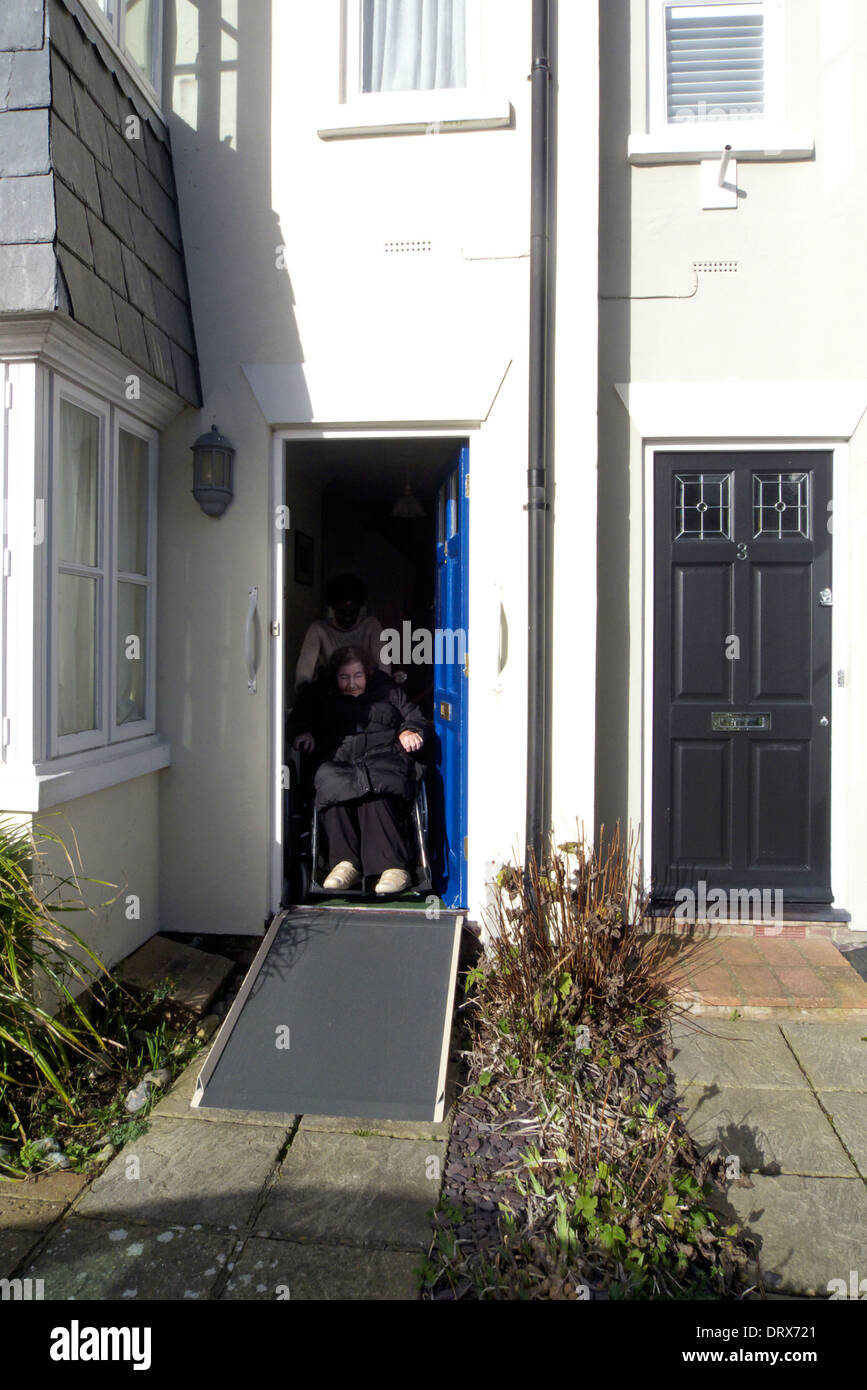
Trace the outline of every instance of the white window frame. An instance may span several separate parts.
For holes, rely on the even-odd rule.
[[[106,537],[110,523],[106,513],[108,505],[106,456],[109,425],[109,409],[106,403],[77,385],[55,378],[52,412],[50,479],[50,603],[48,664],[50,672],[50,745],[52,754],[60,756],[101,746],[106,743],[105,726],[107,707],[106,673],[104,660],[108,594]],[[57,465],[57,451],[60,434],[60,411],[64,400],[99,419],[99,449],[97,474],[96,565],[82,566],[58,559],[57,527],[60,510],[59,479],[60,471]],[[61,736],[58,730],[58,659],[54,641],[59,629],[58,599],[60,573],[81,573],[97,579],[97,602],[95,626],[95,728]]]
[[[511,105],[506,97],[485,88],[482,58],[483,40],[482,0],[466,0],[466,86],[459,88],[442,88],[381,92],[362,92],[362,51],[363,0],[341,0],[339,26],[340,50],[337,103],[323,112],[318,123],[318,135],[323,139],[362,135],[427,133],[494,128],[511,125]]]
[[[156,601],[157,554],[156,539],[157,497],[156,483],[157,463],[157,434],[125,411],[115,408],[113,412],[112,453],[110,464],[113,516],[111,570],[112,631],[108,649],[111,663],[110,743],[115,744],[155,733],[156,726],[155,713],[156,691],[155,667],[156,647]],[[114,663],[117,651],[117,608],[116,595],[118,582],[135,582],[147,590],[146,625],[144,640],[146,669],[145,712],[144,719],[121,725],[116,723],[116,675]],[[143,576],[120,571],[118,567],[117,519],[119,515],[120,430],[142,439],[148,446],[147,542],[147,574]]]
[[[647,0],[646,25],[646,133],[633,133],[629,138],[629,158],[631,163],[694,162],[721,154],[724,146],[731,145],[735,157],[755,159],[790,159],[811,158],[815,149],[812,133],[788,127],[786,115],[786,59],[785,0],[694,0]],[[739,9],[761,10],[764,20],[764,114],[760,117],[737,116],[689,121],[669,121],[667,110],[666,54],[666,13],[671,7],[696,9],[709,8],[733,12]]]
[[[363,46],[362,40],[364,0],[346,0],[346,25],[344,39],[343,100],[349,101],[377,99],[384,96],[406,95],[402,93],[362,92],[362,68]],[[464,88],[430,89],[436,91],[458,91],[479,89],[481,85],[481,21],[480,0],[466,0],[466,83]]]
[[[782,0],[692,0],[650,0],[648,40],[648,118],[650,131],[663,130],[701,123],[715,127],[736,127],[781,124],[785,118],[784,18]],[[764,20],[764,114],[760,117],[733,116],[725,120],[716,118],[703,122],[670,122],[667,115],[666,12],[673,8],[719,10],[732,13],[743,9],[751,13],[761,12]]]
[[[128,414],[56,372],[52,379],[50,474],[51,517],[48,562],[50,589],[47,643],[49,760],[95,749],[114,747],[155,734],[156,674],[155,670],[157,433]],[[121,427],[149,442],[148,546],[148,618],[145,655],[147,674],[145,718],[119,727],[116,722],[116,622],[117,546],[118,446]],[[58,511],[59,471],[57,465],[60,407],[64,399],[100,419],[97,521],[97,566],[79,567],[58,558],[56,540]],[[96,634],[96,716],[94,729],[63,735],[58,732],[58,660],[55,642],[58,629],[58,574],[78,571],[95,574],[101,587],[97,605]]]
[[[152,25],[151,38],[155,62],[155,70],[153,76],[141,68],[126,48],[125,39],[125,26],[126,16],[123,0],[111,0],[114,10],[110,17],[102,10],[97,0],[81,0],[87,11],[97,22],[119,55],[145,90],[147,95],[161,108],[161,98],[163,71],[163,41],[165,4],[163,0],[153,0]]]

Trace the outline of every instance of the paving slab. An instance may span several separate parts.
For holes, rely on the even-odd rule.
[[[343,1118],[327,1116],[303,1115],[300,1128],[302,1132],[313,1131],[325,1133],[345,1133],[356,1134],[361,1130],[370,1135],[419,1140],[426,1139],[448,1140],[451,1124],[451,1115],[441,1122],[410,1121],[364,1118]]]
[[[18,1264],[28,1256],[45,1233],[65,1211],[65,1202],[30,1201],[19,1199],[8,1201],[0,1195],[0,1278],[9,1278]]]
[[[151,1116],[201,1121],[271,1126],[278,1126],[288,1130],[297,1124],[297,1116],[283,1113],[236,1110],[193,1108],[190,1103],[195,1091],[197,1080],[208,1053],[203,1051],[178,1079],[167,1094],[152,1110]]]
[[[681,1019],[674,1019],[671,1031],[675,1054],[671,1067],[678,1084],[698,1083],[776,1089],[783,1087],[807,1088],[808,1084],[777,1023],[770,1021],[716,1019],[695,1023]]]
[[[823,1105],[831,1117],[833,1125],[855,1162],[862,1177],[867,1179],[867,1094],[845,1091],[820,1091],[819,1095]]]
[[[729,1221],[736,1221],[757,1243],[762,1272],[770,1289],[821,1298],[828,1297],[828,1281],[841,1278],[848,1283],[850,1270],[867,1271],[867,1192],[861,1179],[825,1178],[786,1175],[772,1176],[757,1174],[750,1179],[751,1187],[728,1186],[724,1193],[718,1191],[708,1200]]]
[[[352,1249],[344,1246],[308,1245],[253,1237],[247,1243],[221,1296],[225,1300],[271,1300],[411,1301],[419,1298],[421,1255],[417,1252]]]
[[[713,1151],[738,1158],[741,1172],[784,1173],[835,1177],[856,1177],[856,1170],[814,1095],[808,1090],[785,1088],[777,1090],[739,1087],[719,1087],[712,1084],[684,1086],[682,1105],[687,1130],[703,1152]]]
[[[398,1139],[301,1130],[294,1139],[281,1173],[256,1223],[256,1234],[282,1235],[298,1241],[427,1249],[431,1238],[430,1211],[438,1200],[446,1149],[445,1141]]]
[[[862,1020],[823,1025],[816,1022],[781,1022],[780,1026],[799,1062],[816,1090],[845,1090],[857,1092],[867,1090],[867,1023]]]
[[[84,1216],[118,1218],[131,1222],[203,1224],[209,1228],[243,1228],[288,1136],[286,1127],[232,1124],[218,1126],[192,1124],[183,1119],[157,1118],[146,1133],[127,1145],[111,1162],[105,1173],[96,1179],[76,1210]]]
[[[41,1238],[41,1232],[35,1229],[26,1229],[22,1230],[5,1228],[0,1224],[0,1279],[7,1279],[12,1277],[15,1270],[19,1265],[31,1252]]]
[[[33,1202],[40,1201],[45,1202],[67,1204],[75,1198],[87,1184],[87,1176],[68,1170],[59,1170],[31,1176],[23,1180],[0,1180],[0,1199]]]
[[[43,1279],[45,1300],[206,1300],[226,1264],[231,1262],[237,1239],[231,1232],[213,1233],[180,1224],[145,1226],[75,1217],[70,1217],[33,1260],[22,1269],[22,1276]]]
[[[126,985],[145,990],[153,990],[171,977],[176,981],[166,997],[167,1001],[184,1012],[198,1017],[204,1014],[218,990],[235,968],[234,961],[155,934],[117,968],[116,972]]]

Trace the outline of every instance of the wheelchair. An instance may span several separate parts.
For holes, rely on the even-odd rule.
[[[374,899],[387,903],[390,895],[374,895],[372,882],[368,888],[366,879],[354,888],[337,891],[323,889],[322,883],[330,868],[326,861],[319,813],[312,803],[312,787],[305,786],[299,752],[290,749],[287,753],[288,784],[284,789],[284,895],[297,902],[320,897]],[[408,848],[414,852],[410,867],[411,883],[398,896],[426,896],[433,891],[433,877],[429,854],[430,832],[430,809],[425,779],[427,768],[416,760],[416,788],[414,798],[405,804],[404,836]]]

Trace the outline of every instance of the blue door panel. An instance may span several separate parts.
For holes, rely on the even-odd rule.
[[[435,645],[434,723],[439,742],[445,840],[440,881],[435,885],[447,907],[466,907],[467,885],[465,842],[467,831],[467,678],[464,661],[468,628],[468,509],[467,486],[469,459],[469,445],[460,446],[454,462],[440,487],[437,500],[436,603],[437,641]]]

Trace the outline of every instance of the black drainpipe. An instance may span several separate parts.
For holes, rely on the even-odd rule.
[[[552,321],[553,280],[550,249],[549,205],[550,199],[549,159],[551,80],[549,53],[549,0],[533,0],[532,13],[531,251],[530,268],[529,405],[528,497],[528,714],[527,743],[526,864],[541,863],[549,829],[549,812],[547,792],[550,743],[547,633],[551,598],[548,559],[549,499],[549,387],[553,364],[549,350],[549,332]]]

